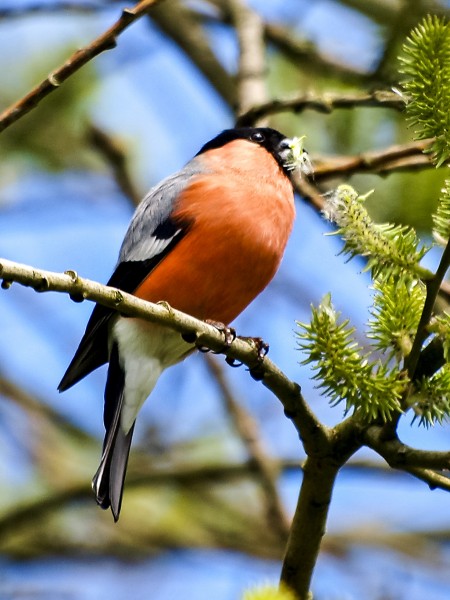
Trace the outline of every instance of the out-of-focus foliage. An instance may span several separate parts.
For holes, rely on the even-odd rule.
[[[89,111],[93,95],[97,87],[96,71],[93,65],[88,65],[77,73],[41,103],[38,110],[33,110],[13,126],[3,132],[0,148],[0,171],[3,181],[9,181],[27,170],[34,169],[55,170],[86,168],[98,168],[100,164],[98,157],[89,149],[86,137],[86,125],[89,119]],[[9,88],[1,87],[0,102],[5,106],[13,102],[21,91],[30,89],[57,64],[62,62],[75,49],[66,47],[51,55],[32,57],[26,65],[15,65],[16,69],[21,69],[21,81],[20,92],[17,85]]]

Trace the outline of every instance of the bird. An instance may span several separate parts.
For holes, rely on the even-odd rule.
[[[164,301],[173,307],[197,318],[229,325],[270,282],[279,266],[294,222],[295,212],[292,175],[296,170],[308,174],[312,168],[301,138],[289,138],[269,127],[241,127],[223,131],[204,145],[182,169],[166,178],[150,190],[137,207],[121,245],[117,264],[107,284],[151,302]],[[183,339],[180,334],[161,325],[122,315],[97,303],[88,321],[84,335],[58,387],[61,393],[104,364],[109,362],[104,397],[104,419],[105,434],[100,465],[92,481],[96,502],[104,509],[110,508],[116,523],[120,514],[129,453],[137,415],[164,370],[181,361],[195,350],[195,345]]]

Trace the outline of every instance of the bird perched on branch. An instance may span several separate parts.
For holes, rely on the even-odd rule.
[[[152,302],[165,301],[174,307],[199,319],[212,320],[228,325],[268,285],[278,268],[292,227],[295,214],[291,173],[296,169],[309,173],[310,163],[300,138],[289,139],[271,128],[237,128],[224,131],[206,144],[185,167],[150,190],[136,210],[122,244],[117,265],[107,284]],[[104,363],[109,363],[105,392],[104,421],[106,432],[100,465],[93,479],[93,488],[98,504],[104,508],[110,507],[116,522],[119,516],[128,457],[137,414],[165,368],[180,362],[195,349],[173,330],[136,318],[127,318],[108,308],[96,304],[79,347],[59,385],[60,392],[66,390]]]

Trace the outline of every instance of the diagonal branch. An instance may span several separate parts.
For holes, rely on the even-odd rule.
[[[48,95],[54,91],[72,75],[99,54],[116,46],[118,36],[130,25],[145,15],[159,0],[141,0],[132,8],[125,8],[116,23],[87,46],[78,50],[67,59],[65,63],[50,73],[42,82],[32,89],[29,93],[5,110],[0,115],[0,133],[33,109]]]
[[[301,39],[293,32],[292,27],[266,22],[264,26],[265,41],[275,47],[292,62],[295,67],[312,74],[315,79],[318,73],[323,77],[337,78],[348,83],[360,84],[371,80],[371,74],[355,69],[321,53],[311,41]],[[232,22],[231,12],[228,0],[208,0],[209,4],[219,9],[218,15],[205,14],[198,17],[214,23],[221,22],[228,24]]]
[[[320,72],[320,77],[337,79],[346,83],[360,85],[371,80],[371,74],[348,65],[341,62],[337,59],[326,55],[310,41],[305,41],[299,38],[293,33],[292,28],[282,25],[270,23],[266,23],[265,33],[267,42],[273,45],[291,61],[293,65],[305,72],[310,74],[315,79]]]
[[[127,165],[127,157],[120,143],[112,136],[105,131],[94,124],[90,123],[87,128],[86,136],[93,149],[95,149],[107,164],[110,169],[117,186],[134,207],[138,205],[142,197],[137,190],[131,178]]]
[[[446,470],[450,470],[450,452],[442,451],[432,451],[417,449],[407,445],[402,442],[396,437],[386,439],[384,427],[372,426],[367,429],[364,434],[364,440],[366,444],[384,458],[389,465],[394,468],[410,471],[412,469],[423,469]]]
[[[431,490],[440,489],[444,491],[450,492],[450,478],[443,475],[435,471],[430,469],[426,469],[415,467],[410,467],[405,470],[418,479],[424,482],[428,485]]]
[[[0,258],[0,279],[4,279],[0,287],[7,290],[14,281],[40,292],[54,291],[69,294],[74,301],[81,301],[87,299],[101,304],[121,313],[164,325],[190,338],[198,346],[205,346],[244,363],[251,369],[258,368],[258,378],[283,404],[286,416],[291,419],[303,439],[306,448],[328,447],[330,439],[330,432],[316,417],[301,394],[300,386],[288,378],[267,356],[261,361],[254,343],[237,338],[224,350],[224,335],[218,329],[207,323],[174,309],[164,302],[156,304],[150,303],[117,289],[80,277],[73,271],[68,271],[63,274],[38,269],[5,259]]]
[[[23,410],[35,421],[42,419],[59,429],[63,429],[65,433],[86,444],[94,439],[90,434],[67,419],[60,413],[55,410],[42,399],[32,395],[0,373],[0,395],[6,398],[13,402]]]
[[[425,302],[411,351],[404,363],[407,369],[409,377],[413,380],[416,375],[416,370],[419,362],[421,350],[428,335],[427,328],[431,319],[438,294],[443,280],[450,266],[450,240],[449,240],[441,257],[438,268],[432,279],[426,282],[426,297]]]

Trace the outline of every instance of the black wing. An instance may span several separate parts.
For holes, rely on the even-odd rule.
[[[189,227],[189,223],[174,222],[170,216],[178,196],[189,185],[191,178],[201,172],[198,159],[193,159],[183,170],[168,178],[152,189],[136,210],[122,245],[117,266],[107,285],[118,288],[132,294],[139,285],[185,235]],[[65,391],[94,370],[107,362],[109,356],[108,341],[109,323],[115,311],[97,303],[92,313],[79,346],[58,387],[59,392]]]

